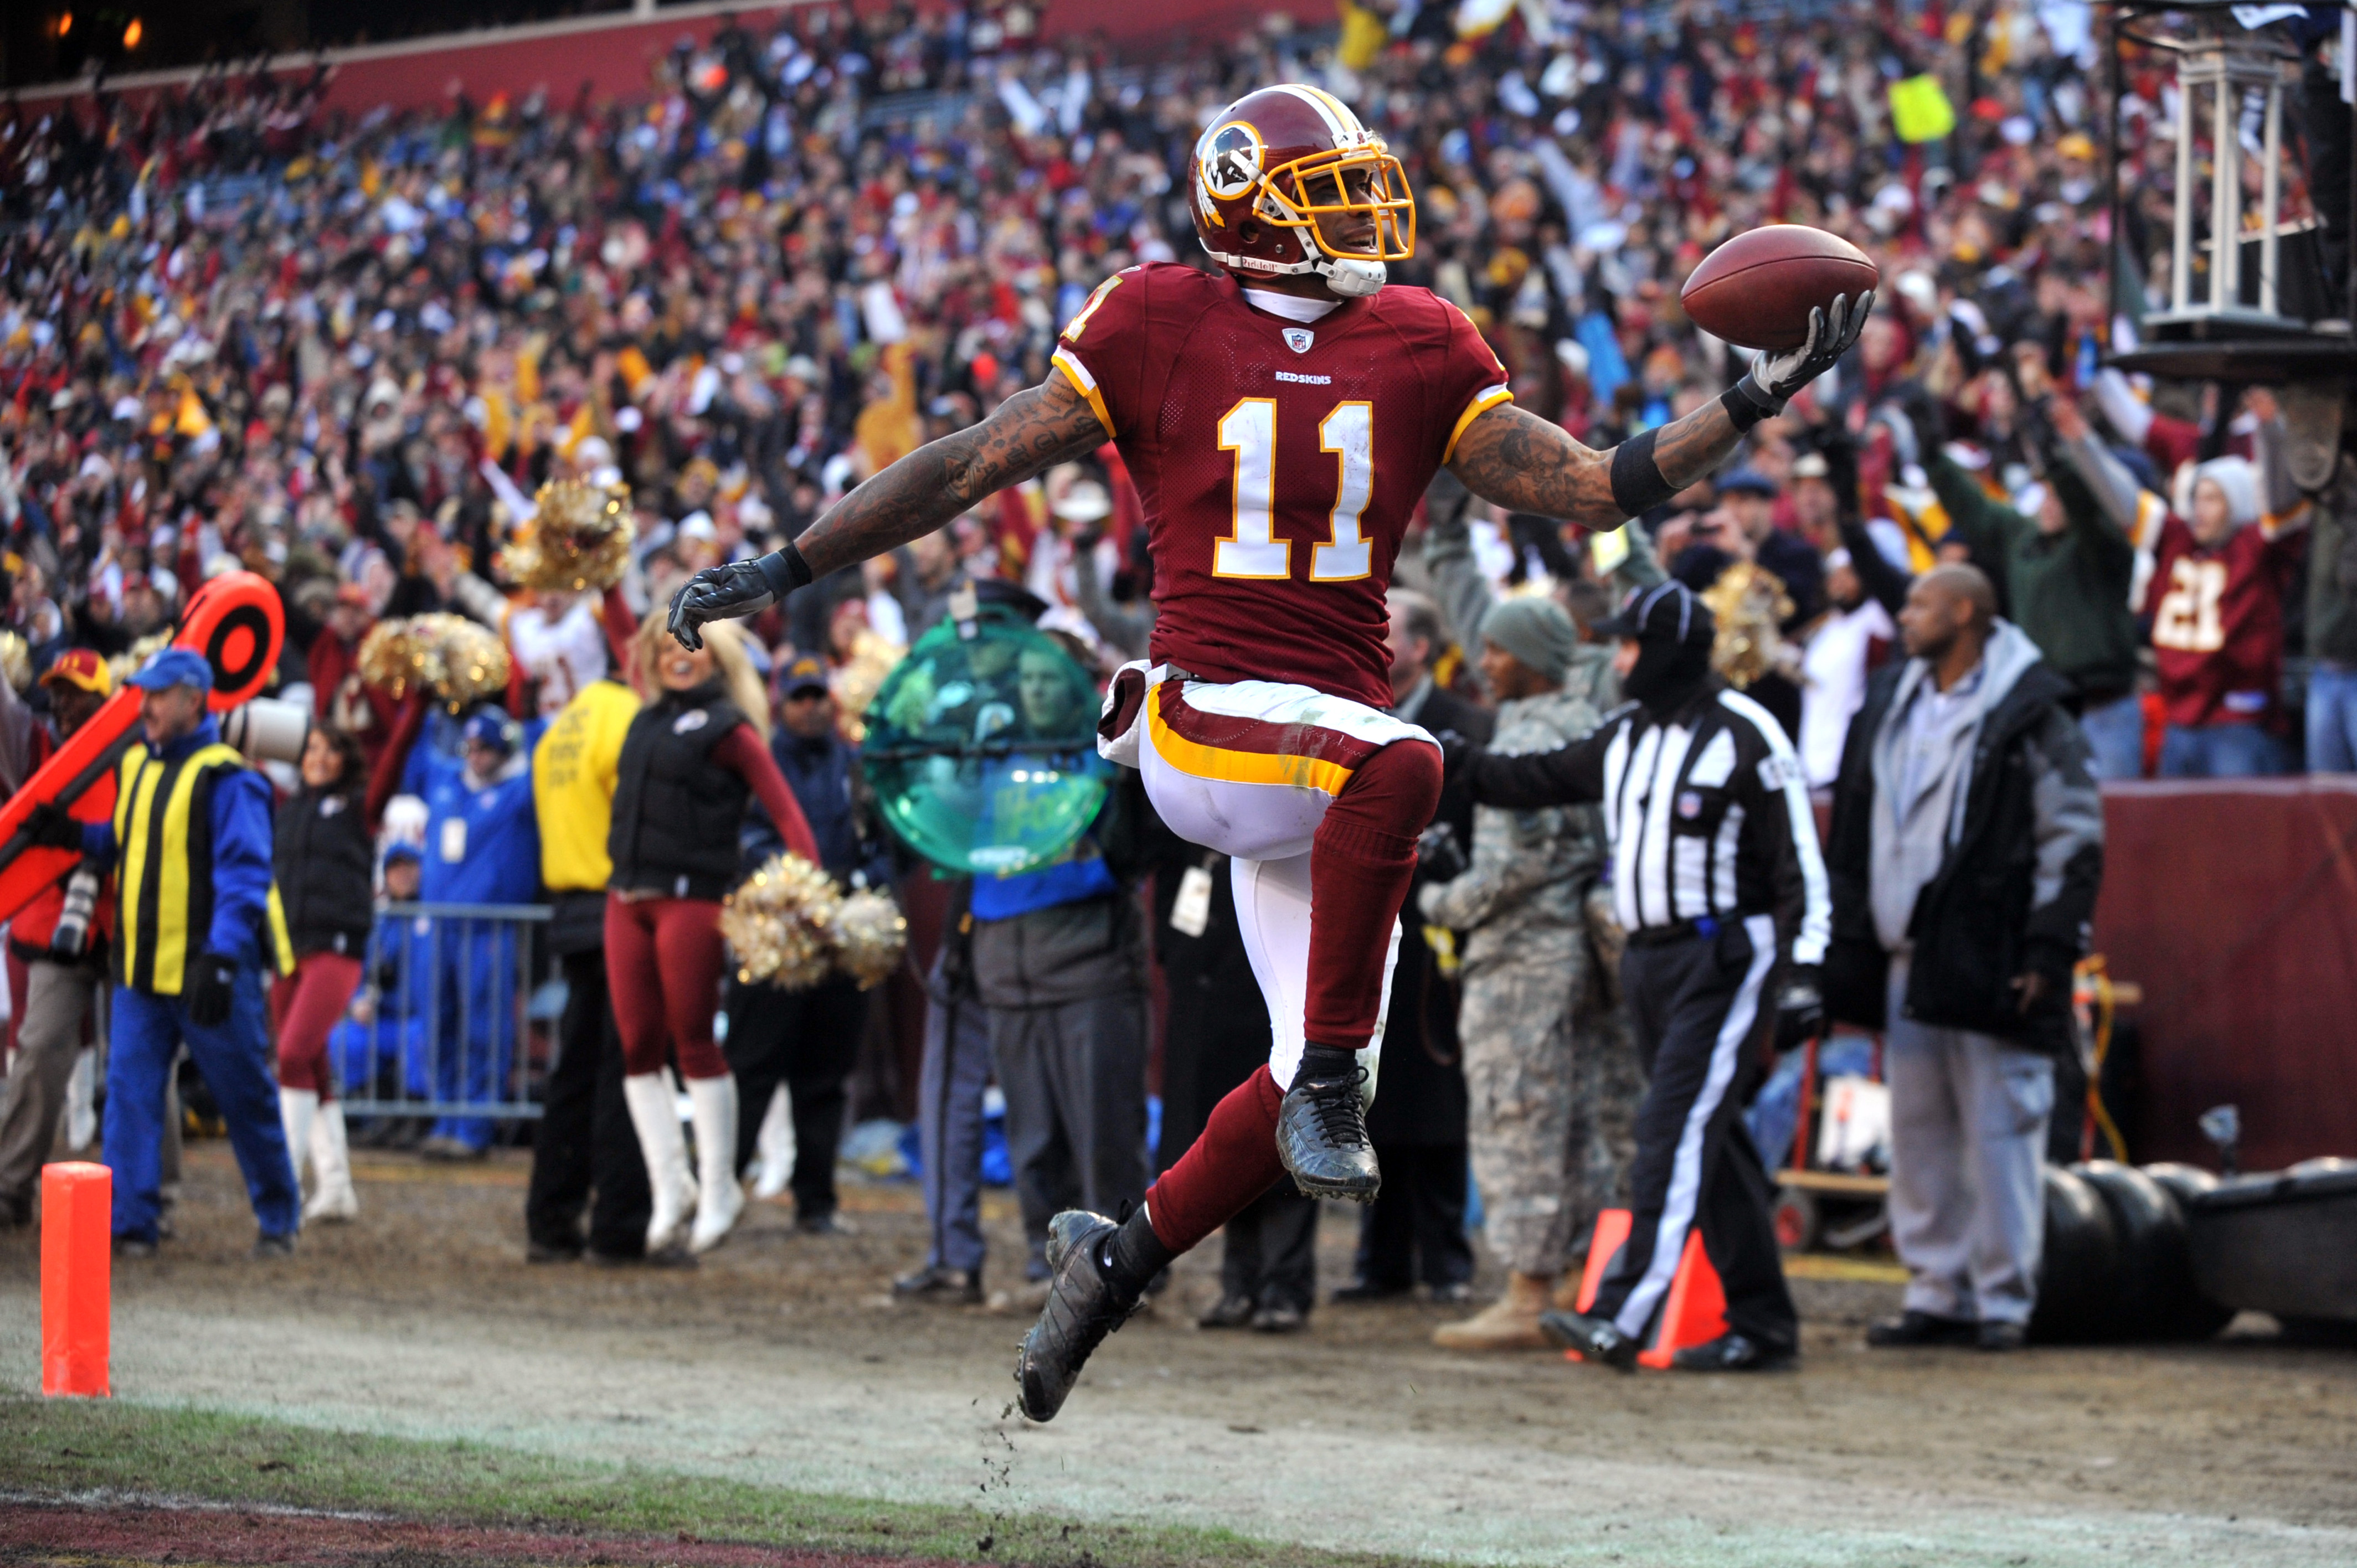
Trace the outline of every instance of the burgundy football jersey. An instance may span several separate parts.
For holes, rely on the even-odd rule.
[[[1108,279],[1065,329],[1054,360],[1111,429],[1142,499],[1155,567],[1153,657],[1207,680],[1291,682],[1383,708],[1391,704],[1385,596],[1396,553],[1415,503],[1475,414],[1510,398],[1501,364],[1462,312],[1422,288],[1392,285],[1303,326],[1253,309],[1232,277],[1168,263],[1134,266]]]
[[[2184,727],[2220,722],[2256,722],[2270,719],[2278,703],[2284,639],[2282,600],[2304,545],[2304,532],[2279,531],[2272,519],[2237,528],[2212,548],[2200,547],[2189,524],[2171,513],[2159,523],[2148,601],[2156,606],[2151,636],[2168,723]]]

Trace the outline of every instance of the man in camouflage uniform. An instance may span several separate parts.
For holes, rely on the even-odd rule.
[[[1469,1094],[1472,1163],[1486,1212],[1485,1239],[1511,1271],[1505,1296],[1472,1318],[1437,1330],[1437,1346],[1468,1350],[1544,1348],[1538,1319],[1565,1283],[1572,1248],[1592,1230],[1596,1211],[1610,1202],[1631,1155],[1632,1113],[1643,1086],[1609,981],[1591,942],[1587,896],[1606,855],[1600,823],[1591,807],[1517,811],[1483,807],[1476,813],[1470,868],[1447,883],[1425,886],[1418,898],[1425,919],[1466,933],[1459,1031]],[[1483,677],[1501,701],[1491,751],[1506,755],[1552,750],[1587,736],[1600,720],[1587,698],[1563,689],[1581,645],[1571,617],[1552,599],[1515,598],[1491,605],[1481,621]]]

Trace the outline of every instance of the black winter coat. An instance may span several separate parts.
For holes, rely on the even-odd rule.
[[[2101,810],[2083,737],[2064,704],[2075,693],[2072,683],[2042,661],[2029,667],[1984,721],[1974,754],[1961,833],[1917,901],[1909,929],[1912,949],[1904,1015],[1925,1025],[1974,1031],[2058,1056],[2072,1051],[2069,972],[2086,950],[2102,873]],[[1873,740],[1889,711],[1907,661],[1899,660],[1877,673],[1847,733],[1825,849],[1833,907],[1833,936],[1824,972],[1825,1000],[1834,1017],[1867,1028],[1884,1027],[1888,1005],[1888,957],[1877,935],[1870,900]],[[2050,816],[2093,829],[2056,840],[2062,862],[2058,892],[2033,907],[2039,857],[2039,790],[2049,791]],[[2010,983],[2031,970],[2049,981],[2040,1003],[2024,1014]]]
[[[1375,1100],[1366,1114],[1370,1135],[1377,1147],[1458,1145],[1467,1142],[1468,1102],[1458,1029],[1459,982],[1439,972],[1437,957],[1425,942],[1416,896],[1425,877],[1420,869],[1402,906],[1402,943],[1393,976]],[[1495,712],[1436,688],[1416,714],[1415,723],[1434,735],[1450,729],[1478,743],[1486,743],[1495,728]],[[1435,819],[1452,824],[1461,849],[1471,852],[1473,804],[1468,782],[1461,778],[1444,788]]]
[[[713,749],[746,720],[717,679],[687,692],[665,691],[634,715],[619,756],[608,847],[613,871],[608,886],[619,891],[650,890],[676,897],[717,900],[734,885],[739,871],[738,842],[751,788],[738,773],[710,759]]]
[[[362,956],[373,923],[372,847],[358,796],[319,791],[306,786],[277,811],[274,831],[274,870],[292,944],[297,955],[320,951]]]

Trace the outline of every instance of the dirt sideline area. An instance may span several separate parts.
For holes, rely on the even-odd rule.
[[[757,1205],[737,1238],[692,1274],[522,1264],[521,1157],[451,1169],[367,1157],[360,1223],[310,1231],[290,1262],[249,1262],[252,1223],[225,1148],[195,1145],[179,1238],[156,1260],[116,1265],[114,1378],[118,1400],[249,1413],[326,1430],[443,1439],[856,1498],[973,1504],[1142,1526],[1211,1526],[1322,1549],[1499,1563],[1912,1564],[2344,1564],[2357,1561],[2357,1356],[2238,1337],[2201,1347],[1895,1355],[1860,1348],[1862,1323],[1896,1305],[1889,1283],[1801,1280],[1806,1366],[1798,1375],[1742,1379],[1613,1375],[1535,1354],[1475,1360],[1435,1351],[1426,1337],[1449,1314],[1420,1305],[1318,1309],[1309,1334],[1290,1338],[1197,1331],[1189,1308],[1211,1294],[1217,1245],[1184,1262],[1172,1297],[1111,1339],[1057,1423],[1032,1428],[1006,1412],[1018,1312],[896,1307],[886,1283],[921,1253],[923,1222],[907,1186],[849,1189],[856,1237],[797,1237],[782,1208]],[[38,1240],[29,1230],[0,1240],[0,1389],[38,1390]],[[1325,1283],[1345,1276],[1351,1230],[1335,1215],[1320,1239]],[[1010,1274],[1018,1244],[1004,1199],[989,1207],[995,1256]],[[0,1456],[0,1490],[24,1492]]]

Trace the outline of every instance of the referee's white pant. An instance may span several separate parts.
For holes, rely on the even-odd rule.
[[[1763,990],[1777,952],[1773,919],[1757,915],[1731,918],[1705,933],[1655,940],[1633,931],[1622,964],[1623,987],[1649,1088],[1637,1113],[1635,1158],[1631,1171],[1631,1232],[1603,1277],[1590,1311],[1641,1342],[1675,1274],[1690,1230],[1696,1229],[1726,1293],[1727,1326],[1773,1352],[1798,1350],[1798,1319],[1784,1281],[1771,1219],[1773,1187],[1741,1121],[1740,1110],[1758,1064]]]

